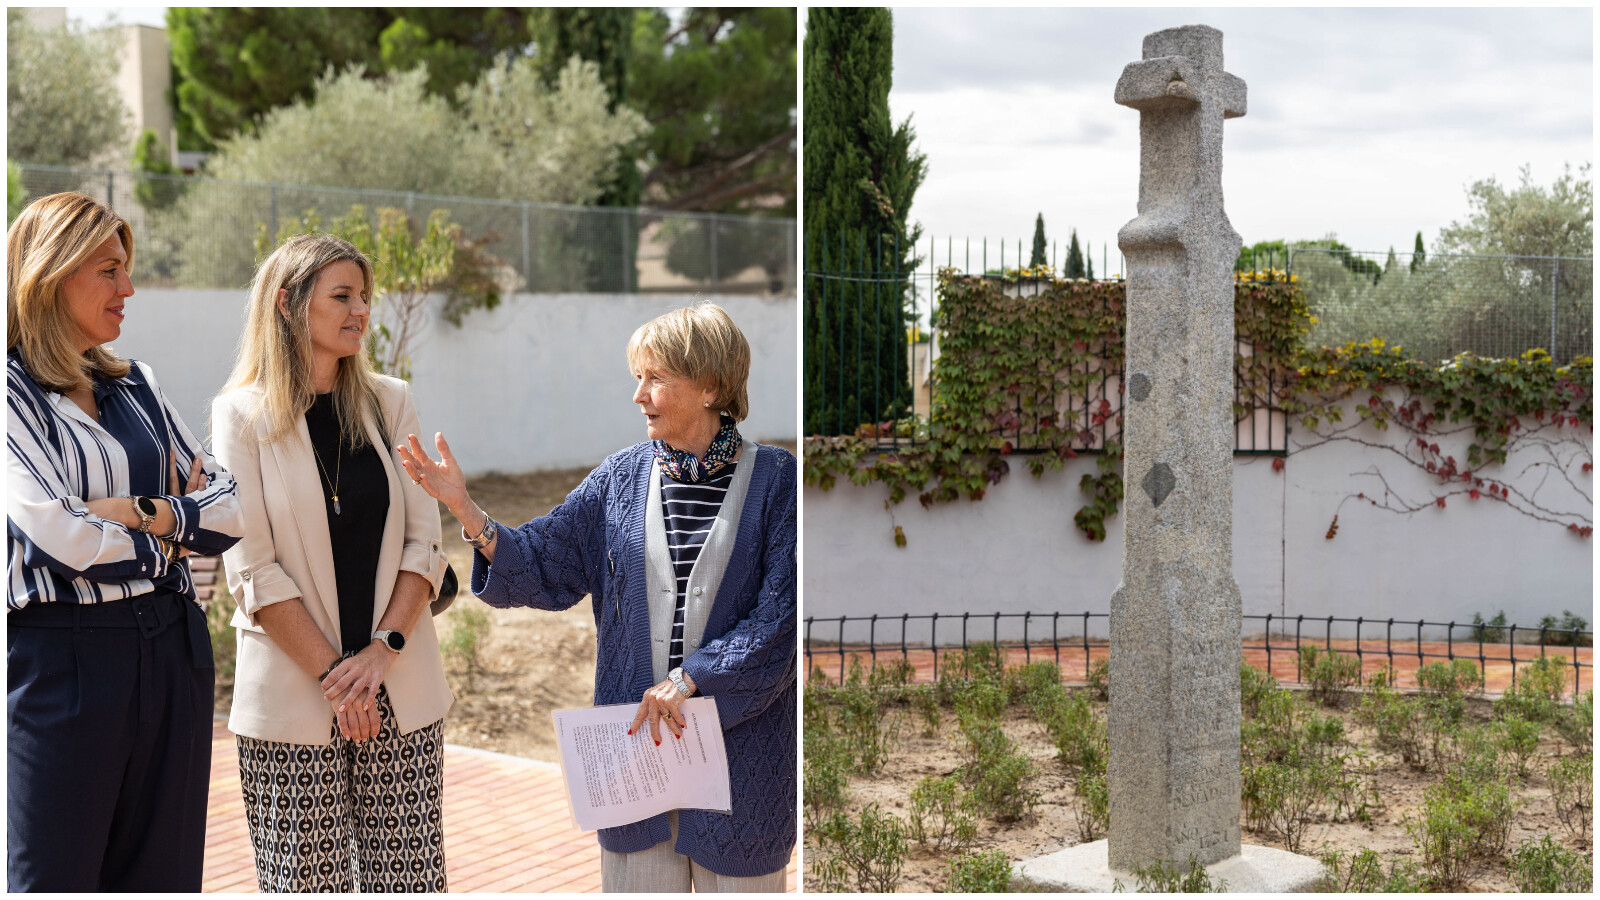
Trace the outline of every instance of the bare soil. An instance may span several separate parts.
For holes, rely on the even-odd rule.
[[[1344,721],[1348,742],[1363,748],[1377,764],[1376,785],[1382,807],[1372,813],[1370,822],[1318,822],[1309,829],[1300,853],[1318,856],[1327,846],[1353,853],[1367,847],[1382,855],[1386,866],[1394,859],[1407,858],[1420,867],[1420,859],[1404,825],[1406,817],[1419,818],[1424,789],[1441,777],[1433,772],[1416,772],[1394,755],[1372,749],[1372,734],[1347,708],[1336,712]],[[1056,760],[1056,750],[1046,729],[1016,706],[1004,720],[1004,731],[1031,756],[1040,774],[1033,783],[1042,797],[1032,816],[1008,825],[984,819],[971,851],[999,850],[1015,863],[1079,844],[1070,784]],[[855,817],[870,802],[909,819],[909,793],[922,777],[951,775],[961,764],[952,714],[946,709],[940,734],[925,736],[915,711],[903,706],[889,714],[898,717],[898,745],[880,775],[851,777],[849,811]],[[1575,752],[1547,730],[1527,780],[1512,789],[1518,803],[1507,850],[1548,833],[1570,849],[1589,853],[1592,845],[1571,835],[1556,818],[1544,772],[1555,755]],[[945,864],[951,855],[911,843],[898,891],[925,892],[942,890],[946,879]],[[1504,892],[1516,889],[1502,861],[1484,865],[1467,890],[1475,892]],[[1244,843],[1288,849],[1272,835],[1245,829]],[[1489,703],[1475,700],[1468,714],[1487,721],[1491,713]]]

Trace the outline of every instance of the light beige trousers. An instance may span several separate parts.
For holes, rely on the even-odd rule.
[[[735,877],[720,875],[709,870],[674,850],[678,828],[678,811],[669,814],[670,839],[646,850],[629,853],[615,853],[602,848],[601,872],[603,892],[655,892],[686,893],[690,891],[705,893],[781,893],[785,890],[785,871],[781,869],[769,875],[750,877]]]

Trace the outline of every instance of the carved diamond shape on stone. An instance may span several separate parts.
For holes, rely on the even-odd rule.
[[[1129,392],[1132,398],[1137,401],[1143,401],[1149,396],[1151,387],[1150,379],[1144,373],[1134,373],[1129,382]]]
[[[1142,488],[1152,501],[1155,507],[1159,507],[1175,487],[1175,477],[1168,465],[1164,463],[1156,463],[1140,482]]]

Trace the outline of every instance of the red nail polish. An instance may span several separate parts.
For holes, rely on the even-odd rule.
[[[658,746],[659,747],[661,742],[658,740],[655,741],[656,746]]]
[[[634,733],[633,729],[630,728],[628,732],[629,737],[630,736]]]
[[[681,734],[676,734],[674,735],[675,739],[681,739]]]

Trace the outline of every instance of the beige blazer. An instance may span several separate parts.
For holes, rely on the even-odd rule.
[[[214,455],[234,475],[245,520],[245,536],[224,554],[229,588],[238,605],[231,624],[236,628],[238,653],[229,730],[251,738],[321,746],[331,742],[333,714],[315,677],[305,672],[263,632],[255,616],[266,605],[299,599],[332,646],[342,647],[341,630],[353,626],[339,621],[336,579],[322,485],[303,418],[294,434],[267,444],[265,421],[250,422],[249,412],[260,400],[256,388],[241,388],[220,395],[213,403]],[[393,440],[386,440],[369,418],[366,430],[387,472],[391,497],[379,556],[373,622],[353,625],[370,633],[384,614],[400,569],[425,576],[436,593],[447,562],[440,550],[441,525],[436,502],[406,476],[393,446],[406,434],[422,434],[409,387],[403,380],[380,376],[379,398]],[[408,733],[441,719],[453,702],[431,617],[425,610],[384,680],[401,732]]]

